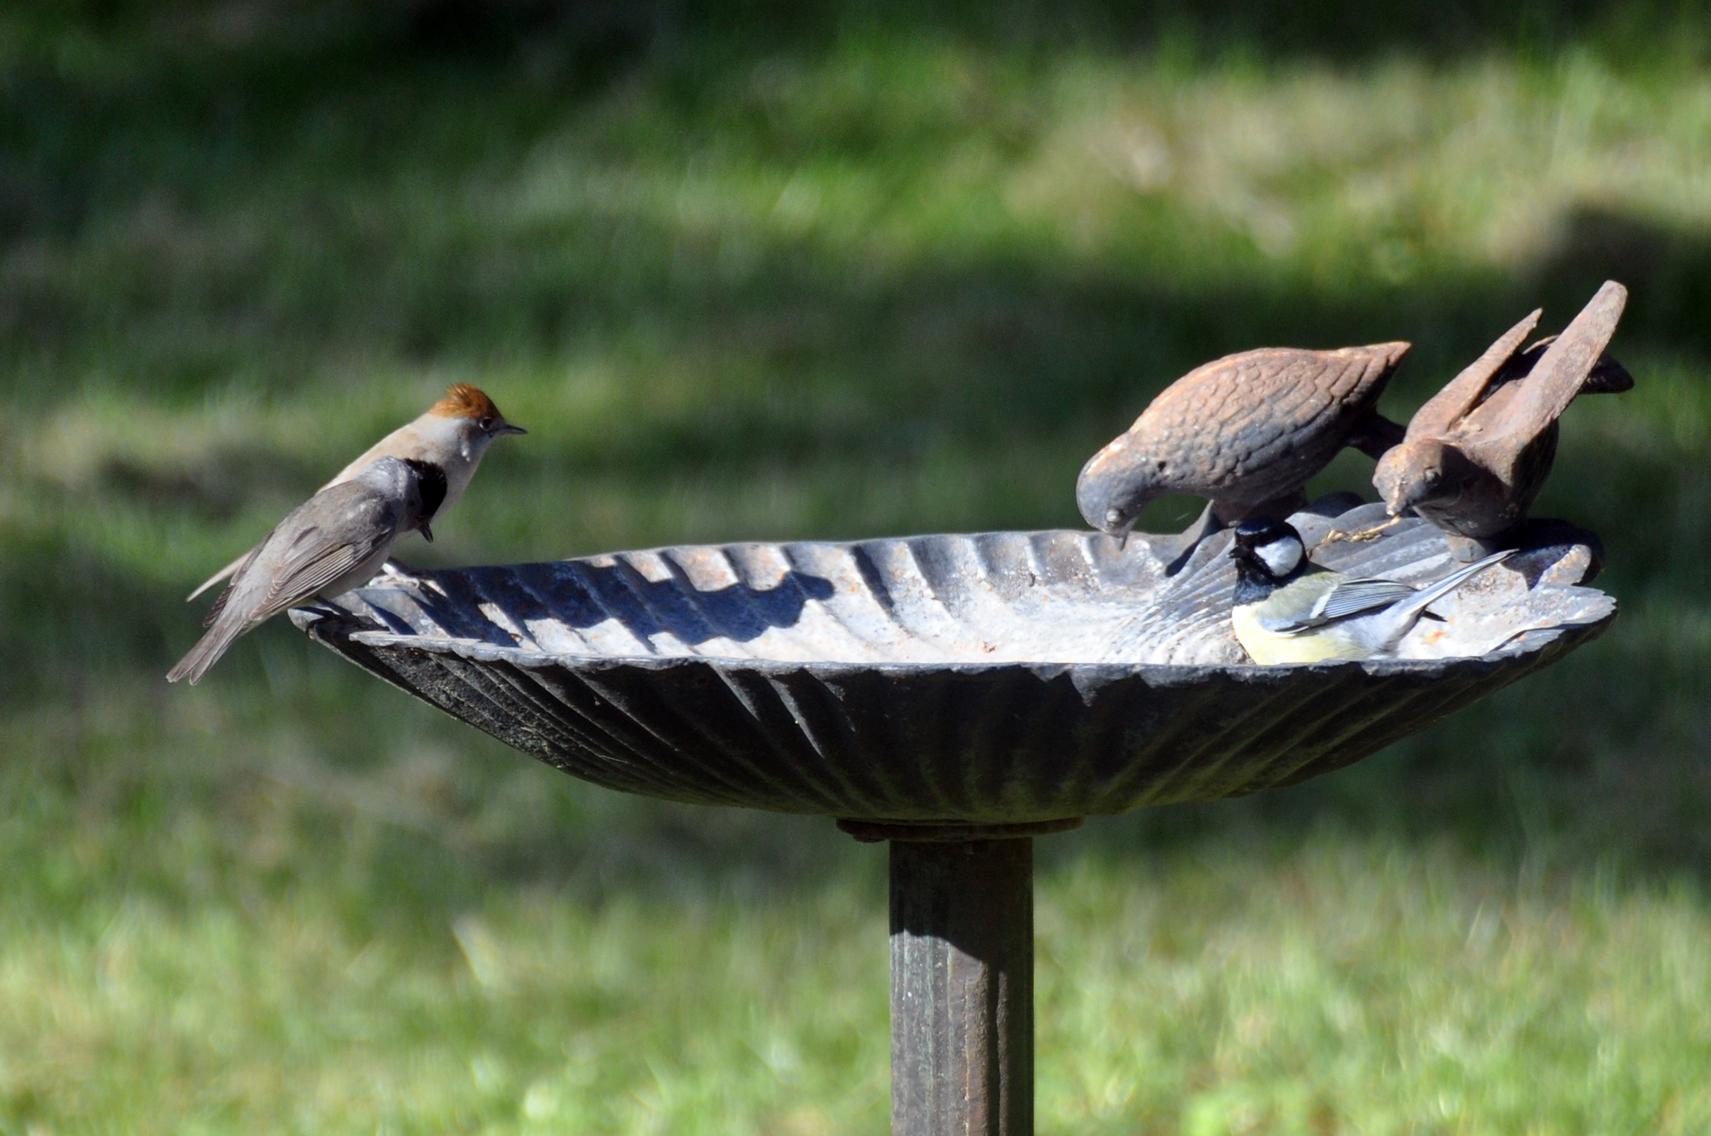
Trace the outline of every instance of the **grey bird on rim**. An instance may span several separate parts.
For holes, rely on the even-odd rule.
[[[387,434],[321,487],[325,489],[355,477],[381,457],[423,461],[438,466],[445,474],[446,490],[440,513],[449,510],[463,495],[490,444],[498,437],[528,432],[506,420],[490,397],[480,389],[467,384],[455,384],[422,415]],[[226,565],[186,597],[190,601],[232,575],[255,549]]]

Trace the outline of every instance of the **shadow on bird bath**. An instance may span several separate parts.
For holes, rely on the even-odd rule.
[[[372,607],[372,614],[396,632],[407,632],[423,618],[453,637],[497,646],[559,651],[585,645],[603,651],[651,654],[715,642],[748,642],[799,621],[806,604],[831,598],[834,586],[826,578],[782,566],[752,565],[742,579],[729,557],[731,583],[710,586],[705,569],[693,581],[685,562],[667,555],[631,554],[552,563],[441,572],[403,572],[392,577],[408,595],[414,612],[406,615],[383,604]]]

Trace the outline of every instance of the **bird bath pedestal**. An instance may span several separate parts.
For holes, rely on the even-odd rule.
[[[1417,627],[1396,661],[1268,668],[1246,664],[1229,631],[1228,533],[1204,540],[1171,576],[1169,542],[1066,532],[943,535],[865,541],[681,547],[522,566],[470,568],[390,577],[343,598],[348,615],[298,609],[292,618],[314,638],[376,675],[570,774],[611,788],[674,800],[830,816],[858,840],[890,842],[893,1132],[910,1136],[950,1133],[1024,1134],[1033,1131],[1032,837],[1140,806],[1209,800],[1297,782],[1351,763],[1558,658],[1602,629],[1616,614],[1610,597],[1582,585],[1596,569],[1595,540],[1566,524],[1535,522],[1518,555],[1437,604],[1447,621]],[[1413,521],[1370,543],[1328,543],[1314,558],[1344,572],[1419,580],[1450,565],[1438,531]],[[1291,517],[1310,546],[1334,526],[1352,532],[1380,518],[1370,505],[1335,517],[1328,508]]]
[[[938,1133],[1031,1133],[1033,1108],[1033,1010],[1032,835],[1074,827],[1074,823],[1000,828],[876,826],[843,821],[840,826],[863,840],[890,840],[892,1131],[900,1136],[926,1136]]]

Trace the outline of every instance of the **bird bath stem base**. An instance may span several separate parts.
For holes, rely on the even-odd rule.
[[[379,677],[567,773],[611,788],[680,801],[832,816],[855,838],[890,843],[893,1129],[897,1136],[1023,1136],[1033,1127],[1032,837],[1079,824],[1070,818],[1257,792],[1340,768],[1561,657],[1614,619],[1614,601],[1582,584],[1597,569],[1596,539],[1572,526],[1540,521],[1515,557],[1438,605],[1446,620],[1422,632],[1413,658],[1268,669],[1246,664],[1229,631],[1228,533],[1207,538],[1171,572],[1171,542],[1063,532],[942,535],[858,542],[699,546],[605,555],[548,564],[404,573],[340,598],[342,614],[297,610],[292,618],[313,637]],[[1448,563],[1441,534],[1410,521],[1376,542],[1325,545],[1314,558],[1343,572],[1421,580]],[[1323,508],[1289,518],[1307,541],[1376,524],[1383,510]]]
[[[1023,1136],[1033,1133],[1033,982],[1032,839],[890,843],[892,1133],[896,1136],[933,1136],[944,1133]]]
[[[892,1116],[893,1136],[1029,1136],[1033,1131],[1033,975],[1032,836],[1075,827],[1080,821],[1016,826],[904,826],[844,821],[839,826],[861,841],[889,841]]]

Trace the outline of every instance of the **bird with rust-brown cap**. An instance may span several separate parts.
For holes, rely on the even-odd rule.
[[[1614,281],[1606,283],[1560,335],[1522,350],[1519,346],[1535,328],[1542,313],[1536,310],[1510,329],[1418,411],[1410,421],[1403,442],[1380,458],[1372,481],[1393,518],[1410,509],[1445,532],[1450,552],[1460,560],[1472,561],[1494,550],[1525,518],[1555,460],[1559,417],[1578,394],[1628,390],[1634,381],[1619,364],[1603,355],[1625,307],[1627,291]]]
[[[1247,351],[1205,364],[1172,384],[1149,405],[1129,430],[1096,453],[1080,471],[1076,501],[1084,518],[1093,527],[1114,535],[1126,535],[1147,503],[1164,494],[1187,494],[1210,499],[1206,512],[1183,536],[1190,541],[1257,515],[1285,516],[1304,503],[1303,486],[1345,446],[1353,446],[1376,457],[1402,438],[1403,427],[1378,415],[1375,401],[1410,345],[1404,341],[1330,350],[1270,348]]]
[[[424,462],[444,473],[445,491],[437,513],[442,516],[461,497],[492,440],[505,434],[525,434],[525,429],[508,422],[488,395],[472,385],[455,384],[422,415],[386,435],[322,486],[322,491],[354,479],[377,460],[387,457]],[[257,549],[252,549],[209,578],[186,598],[191,600],[231,576]]]

